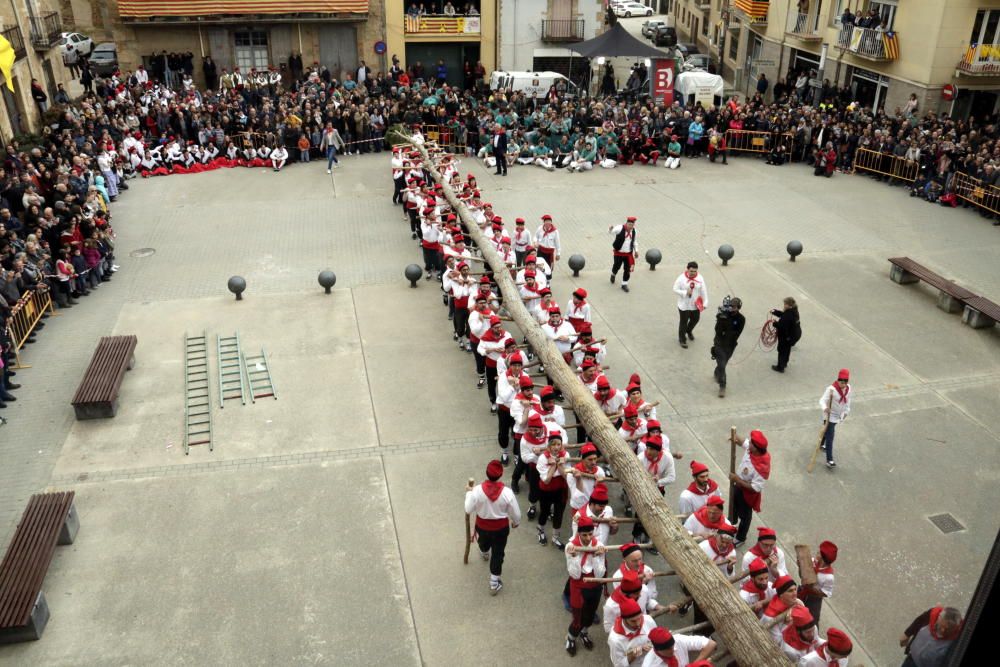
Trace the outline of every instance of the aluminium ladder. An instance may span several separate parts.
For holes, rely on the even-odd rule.
[[[184,355],[185,391],[185,432],[183,446],[185,454],[189,454],[190,446],[208,444],[210,452],[215,449],[212,440],[211,404],[208,365],[207,337],[204,330],[200,336],[184,336],[185,349]]]
[[[277,401],[277,396],[270,373],[265,351],[262,346],[260,355],[243,356],[243,362],[250,390],[251,401],[255,403],[257,398],[272,397]]]
[[[219,394],[220,408],[224,408],[224,400],[240,399],[244,406],[246,402],[246,386],[244,376],[239,335],[237,331],[232,337],[224,337],[217,335],[218,372]]]

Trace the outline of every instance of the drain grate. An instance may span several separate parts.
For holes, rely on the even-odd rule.
[[[153,248],[147,248],[140,248],[133,251],[128,254],[134,258],[142,258],[152,256],[157,251]]]
[[[954,516],[949,513],[943,513],[927,517],[941,532],[946,534],[965,530],[965,526],[958,521]]]

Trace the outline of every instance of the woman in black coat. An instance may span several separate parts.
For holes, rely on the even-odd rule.
[[[772,310],[772,315],[778,318],[775,324],[778,340],[777,344],[778,356],[778,363],[772,366],[772,370],[783,373],[789,361],[791,349],[801,337],[801,330],[797,305],[793,297],[786,297],[783,303],[783,310]]]

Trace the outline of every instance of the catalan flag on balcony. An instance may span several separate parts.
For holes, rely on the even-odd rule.
[[[741,11],[755,23],[766,19],[768,14],[769,0],[736,0],[735,4],[737,9]]]
[[[149,18],[163,16],[186,16],[280,14],[315,13],[327,14],[332,13],[368,13],[368,0],[119,0],[118,9],[121,16],[132,18]]]
[[[887,60],[895,60],[899,58],[899,45],[897,36],[894,31],[888,31],[883,34],[883,41],[885,56]]]
[[[0,35],[0,71],[4,76],[6,85],[12,93],[14,90],[12,79],[12,67],[16,57],[12,45],[4,36]]]

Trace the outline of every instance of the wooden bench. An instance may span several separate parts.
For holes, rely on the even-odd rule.
[[[972,292],[943,277],[909,258],[904,257],[888,258],[892,266],[890,274],[890,279],[899,284],[909,284],[922,281],[939,290],[937,302],[938,307],[950,313],[961,312],[966,301],[977,296]]]
[[[134,351],[137,345],[137,337],[133,335],[101,337],[90,363],[72,400],[77,420],[111,417],[115,416],[118,405],[118,397],[125,372],[134,366]]]
[[[1000,319],[1000,305],[981,296],[975,296],[965,300],[965,306],[962,318],[962,321],[973,328],[986,328],[993,327]]]
[[[49,618],[49,611],[42,588],[56,545],[72,544],[79,529],[79,520],[73,503],[74,492],[64,492],[32,495],[0,565],[0,643],[12,643],[39,639]]]

